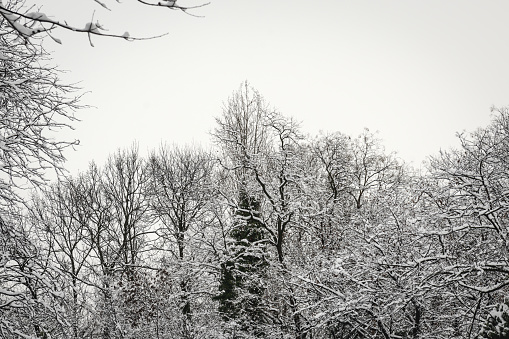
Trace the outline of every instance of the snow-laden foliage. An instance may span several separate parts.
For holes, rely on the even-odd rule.
[[[63,177],[52,185],[43,186],[32,198],[28,210],[3,214],[0,265],[0,332],[3,337],[76,338],[428,338],[504,338],[507,334],[508,251],[509,111],[504,108],[495,110],[492,124],[471,133],[460,134],[461,149],[446,151],[431,159],[425,172],[417,172],[386,151],[375,134],[365,130],[358,138],[336,132],[305,138],[293,120],[270,108],[261,95],[245,82],[227,101],[213,133],[216,148],[209,153],[199,149],[165,146],[144,158],[135,147],[114,153],[103,166],[94,164],[76,177]]]

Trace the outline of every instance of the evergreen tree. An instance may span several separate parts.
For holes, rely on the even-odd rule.
[[[230,248],[231,252],[228,259],[221,266],[220,294],[213,298],[219,302],[219,310],[225,321],[235,321],[241,333],[253,335],[257,337],[264,337],[263,324],[267,323],[266,314],[263,305],[263,296],[265,289],[263,282],[264,272],[268,265],[266,255],[265,234],[260,216],[260,202],[243,192],[240,196],[240,200],[236,215],[236,225],[230,234],[232,241]]]

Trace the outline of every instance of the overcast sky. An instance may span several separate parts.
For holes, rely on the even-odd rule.
[[[307,1],[213,0],[210,5],[190,12],[204,17],[196,18],[177,11],[145,7],[126,0],[121,4],[111,3],[111,13],[85,0],[69,0],[55,7],[55,0],[41,8],[47,15],[58,14],[81,26],[93,16],[113,32],[122,33],[127,30],[133,36],[152,36],[169,32],[166,36],[153,40],[129,42],[120,39],[92,38],[95,47],[90,47],[87,36],[58,31],[54,35],[62,40],[62,46],[47,40],[45,47],[51,51],[56,64],[69,71],[63,78],[78,83],[87,93],[82,103],[96,106],[79,112],[80,121],[72,135],[82,141],[76,152],[67,152],[70,173],[85,169],[92,158],[101,165],[109,154],[136,141],[143,153],[165,142],[210,144],[209,132],[214,126],[214,117],[221,115],[222,104],[246,79],[279,111],[302,122],[302,130],[313,135],[321,131],[338,131],[355,136],[365,127],[379,132],[387,149],[398,153],[401,158],[417,165],[429,155],[456,145],[455,133],[484,126],[490,121],[490,107],[509,105],[509,1],[410,1],[358,1],[323,0]]]

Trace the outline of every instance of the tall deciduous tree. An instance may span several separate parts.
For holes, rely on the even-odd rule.
[[[351,181],[351,165],[352,157],[350,137],[337,132],[332,134],[322,135],[311,141],[307,148],[308,155],[305,163],[308,170],[313,172],[306,184],[306,201],[308,206],[307,211],[303,211],[309,218],[308,224],[314,234],[320,241],[323,250],[330,250],[339,249],[345,227],[348,223],[352,213],[350,193],[352,189]]]
[[[150,205],[161,225],[157,232],[165,244],[164,248],[172,254],[168,261],[178,263],[174,266],[178,273],[181,302],[181,330],[179,335],[183,338],[193,338],[194,327],[192,323],[192,294],[196,288],[196,283],[202,274],[199,262],[207,260],[207,252],[202,249],[202,239],[208,231],[207,221],[211,219],[209,206],[211,201],[212,193],[211,181],[213,173],[213,164],[209,154],[199,150],[175,147],[171,149],[167,146],[160,148],[159,152],[151,154],[149,162],[150,187],[149,191],[150,199]]]
[[[39,239],[40,247],[46,251],[51,264],[61,272],[63,279],[61,285],[67,297],[67,307],[68,321],[71,327],[71,336],[76,339],[85,337],[91,333],[92,324],[88,323],[89,318],[89,309],[90,303],[86,300],[90,297],[88,285],[93,283],[86,277],[92,273],[89,269],[92,244],[88,241],[89,231],[89,217],[87,209],[83,208],[83,194],[80,180],[69,178],[60,181],[44,190],[40,196],[35,196],[29,209],[30,220]]]
[[[116,243],[115,263],[128,275],[130,270],[140,263],[142,254],[145,248],[150,221],[148,191],[149,175],[146,165],[146,161],[139,154],[137,146],[133,146],[129,149],[119,150],[109,158],[104,168],[102,186],[105,199],[111,204],[114,227],[110,236],[110,241]]]

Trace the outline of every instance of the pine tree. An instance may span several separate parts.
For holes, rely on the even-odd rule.
[[[219,310],[225,321],[235,321],[241,333],[249,334],[258,337],[264,337],[263,325],[267,322],[263,304],[263,295],[265,291],[262,279],[268,264],[266,256],[265,235],[263,224],[260,218],[260,203],[245,193],[241,193],[239,207],[236,213],[236,225],[230,234],[232,241],[230,248],[231,252],[229,258],[221,266],[220,294],[213,298],[219,302]]]

